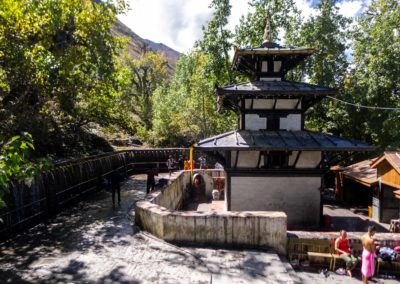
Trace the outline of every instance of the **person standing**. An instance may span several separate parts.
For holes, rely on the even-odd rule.
[[[112,198],[113,208],[115,208],[115,195],[117,192],[118,201],[118,205],[120,205],[120,200],[121,202],[120,195],[120,188],[121,176],[117,169],[113,169],[115,170],[111,173],[110,179],[112,192]]]
[[[368,282],[368,278],[372,277],[374,275],[375,267],[375,252],[376,250],[375,243],[372,237],[373,237],[376,232],[376,228],[374,226],[370,226],[367,233],[363,235],[361,239],[363,247],[362,258],[362,266],[361,270],[362,274],[362,283],[367,284]]]
[[[352,277],[352,271],[355,267],[357,264],[357,258],[353,255],[349,245],[349,240],[347,237],[347,233],[344,229],[340,231],[340,235],[335,241],[335,250],[338,254],[340,258],[344,260],[346,264],[346,271],[349,276]]]
[[[173,155],[169,155],[169,158],[166,163],[169,173],[170,178],[175,165],[175,161],[172,156]]]
[[[153,168],[147,171],[147,179],[146,194],[148,194],[152,191],[154,191],[155,181],[155,176],[159,175],[158,174],[157,171]]]
[[[207,164],[206,157],[204,156],[200,156],[199,160],[200,168],[201,169],[207,169]]]
[[[183,170],[184,168],[184,159],[182,155],[180,155],[179,154],[178,163],[179,170]]]
[[[184,170],[190,170],[190,163],[189,165],[190,161],[188,160],[184,160]]]

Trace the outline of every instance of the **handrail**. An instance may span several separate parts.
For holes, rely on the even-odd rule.
[[[73,200],[97,188],[99,184],[93,184],[99,177],[104,178],[108,176],[116,169],[122,171],[127,175],[135,171],[144,171],[148,166],[155,165],[160,168],[164,166],[166,157],[169,153],[176,154],[189,151],[187,148],[156,148],[150,149],[144,148],[127,149],[81,158],[58,162],[54,163],[51,169],[42,173],[42,181],[36,185],[40,188],[38,197],[39,199],[17,207],[13,206],[0,211],[0,217],[4,221],[0,226],[0,238],[4,238],[4,232],[10,233],[16,231],[12,228],[20,229],[26,227],[25,222],[29,227],[32,219],[37,220],[43,219],[43,216],[37,219],[38,215],[46,215],[56,213]],[[76,188],[80,188],[78,191],[70,192]],[[26,198],[25,191],[20,193]],[[14,198],[12,194],[10,198]]]

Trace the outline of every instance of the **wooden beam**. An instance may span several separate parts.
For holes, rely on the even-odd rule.
[[[260,151],[259,150],[259,155],[258,159],[257,168],[260,168],[261,158],[263,154],[262,153],[264,152]]]
[[[236,151],[235,161],[234,168],[237,168],[238,160],[240,151]]]
[[[296,103],[295,109],[299,109],[298,108],[302,100],[302,98],[301,96],[298,100],[297,105]],[[300,107],[300,109],[301,109],[301,108]]]
[[[293,165],[293,168],[296,168],[296,166],[300,157],[300,156],[302,152],[303,151],[298,151],[296,158]]]
[[[274,104],[272,110],[275,110],[277,102],[278,97],[277,99],[275,96],[274,100]]]

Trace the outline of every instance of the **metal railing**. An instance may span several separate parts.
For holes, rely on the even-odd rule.
[[[42,183],[35,185],[39,187],[39,198],[33,201],[29,194],[29,189],[23,192],[23,202],[29,200],[29,203],[16,207],[16,205],[10,205],[0,212],[0,217],[3,221],[0,225],[0,239],[5,239],[14,233],[25,229],[35,224],[43,218],[57,213],[70,204],[91,192],[103,188],[99,181],[104,181],[113,171],[117,170],[126,176],[136,173],[144,173],[146,170],[154,167],[160,170],[166,170],[166,160],[169,155],[185,154],[187,157],[188,149],[182,148],[166,148],[164,149],[136,149],[119,151],[67,161],[60,162],[54,165],[51,170],[41,175]],[[15,199],[11,192],[7,199],[11,200]]]

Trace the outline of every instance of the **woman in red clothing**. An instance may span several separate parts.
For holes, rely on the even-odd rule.
[[[340,236],[336,239],[335,244],[335,250],[338,254],[340,258],[344,260],[346,264],[346,271],[349,276],[352,277],[352,270],[354,269],[357,264],[357,258],[352,255],[351,250],[349,244],[349,240],[347,237],[347,233],[344,229],[340,231]]]

